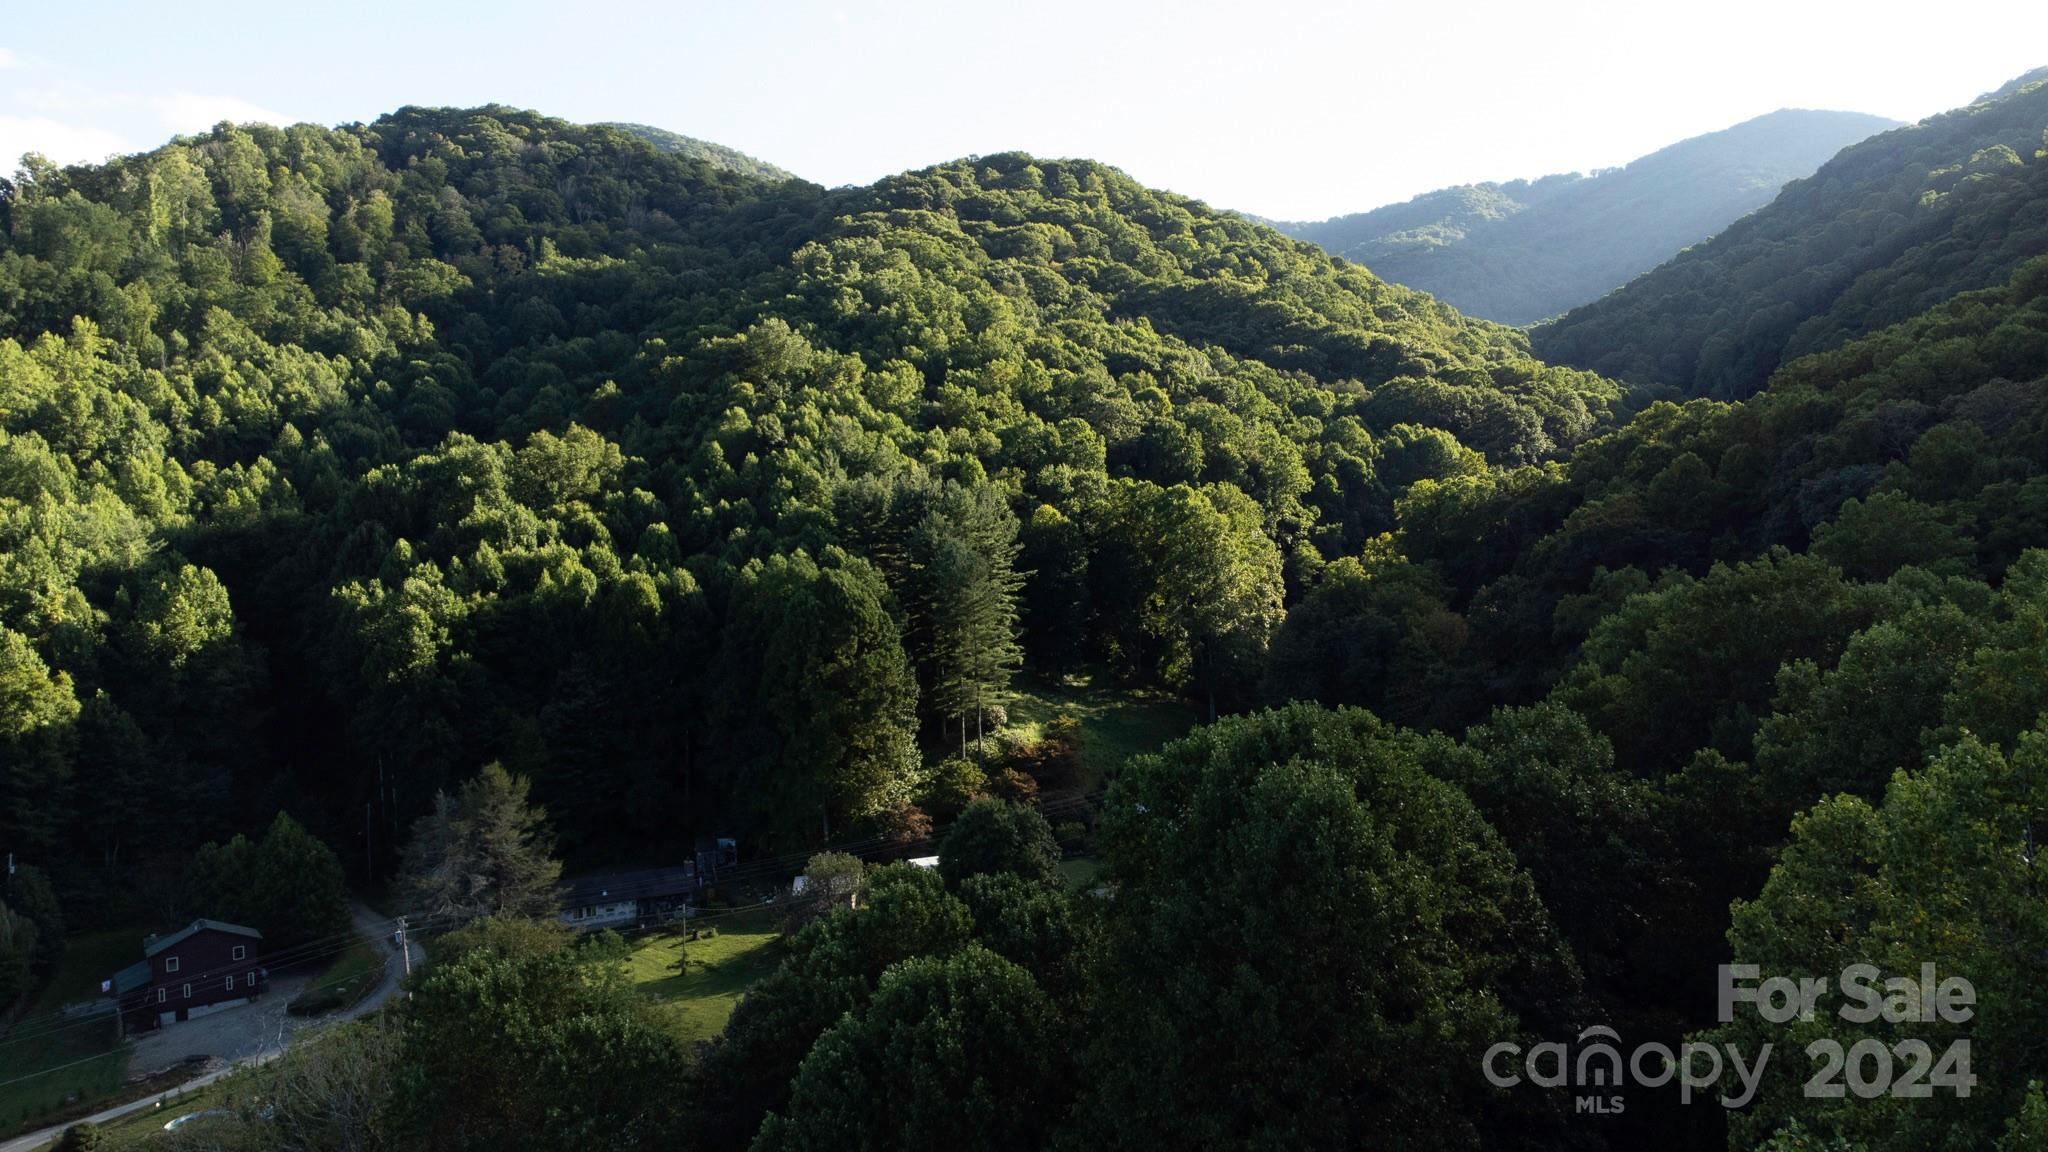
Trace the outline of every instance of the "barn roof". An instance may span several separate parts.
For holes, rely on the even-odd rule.
[[[599,874],[576,879],[563,884],[561,892],[563,906],[571,909],[616,901],[663,898],[695,891],[699,885],[693,868],[669,867],[636,871]]]
[[[183,929],[165,936],[153,936],[144,941],[145,958],[152,958],[169,948],[201,932],[210,930],[231,933],[261,940],[261,933],[253,928],[210,919],[199,919]]]
[[[117,994],[123,994],[149,984],[152,978],[152,969],[146,959],[123,969],[115,974],[111,981],[113,991]]]

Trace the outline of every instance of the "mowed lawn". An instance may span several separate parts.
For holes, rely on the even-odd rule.
[[[1080,721],[1085,778],[1082,789],[1093,791],[1130,756],[1155,750],[1190,731],[1196,718],[1186,706],[1165,692],[1118,687],[1100,671],[1084,671],[1053,681],[1021,677],[1013,686],[1014,697],[1009,707],[1009,728],[1035,741],[1046,723],[1065,712]]]
[[[746,988],[773,969],[781,958],[779,921],[772,912],[746,912],[718,916],[706,926],[716,926],[719,935],[685,942],[682,937],[658,933],[634,940],[626,968],[626,975],[642,994],[659,1002],[680,1036],[689,1041],[709,1040],[721,1031]],[[679,972],[675,964],[679,956],[688,954],[688,969]]]
[[[1087,891],[1095,886],[1102,869],[1101,861],[1093,856],[1080,856],[1063,860],[1059,865],[1059,871],[1063,882],[1069,891],[1076,892]]]
[[[122,1152],[127,1149],[164,1148],[172,1144],[174,1138],[165,1135],[164,1124],[177,1117],[222,1106],[228,1103],[228,1090],[222,1083],[217,1083],[114,1120],[100,1127],[102,1152]],[[204,1127],[193,1126],[184,1130],[196,1136],[204,1133]]]
[[[26,1010],[17,1025],[0,1039],[0,1121],[0,1132],[10,1133],[34,1126],[44,1118],[114,1094],[125,1084],[127,1053],[116,1034],[116,1022],[112,1014],[68,1019],[57,1015],[62,1004],[98,998],[100,982],[141,958],[142,931],[133,928],[72,936],[56,972]]]

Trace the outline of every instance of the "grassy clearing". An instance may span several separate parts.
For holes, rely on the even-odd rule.
[[[643,995],[659,1002],[678,1032],[687,1041],[709,1040],[722,1030],[737,1001],[749,986],[772,970],[781,957],[779,923],[770,912],[720,916],[714,923],[719,935],[685,943],[682,937],[657,933],[635,940],[624,971]],[[677,971],[677,959],[687,954],[687,971]]]
[[[1070,858],[1062,861],[1059,866],[1059,871],[1064,882],[1070,891],[1083,891],[1093,886],[1102,869],[1101,862],[1094,856]]]
[[[1192,728],[1195,716],[1181,703],[1162,691],[1118,687],[1103,672],[1085,671],[1053,681],[1034,679],[1017,681],[1009,708],[1010,728],[1035,741],[1046,723],[1062,713],[1072,714],[1081,723],[1085,789],[1093,789],[1132,755],[1153,751]]]
[[[109,1122],[100,1127],[102,1152],[124,1152],[128,1149],[161,1148],[168,1142],[163,1126],[173,1118],[219,1106],[227,1098],[225,1085],[216,1083]]]
[[[351,1008],[379,985],[383,978],[389,955],[377,942],[359,939],[342,953],[289,1004],[288,1012],[301,1016],[313,1016]]]
[[[68,1019],[55,1015],[63,1004],[98,998],[100,982],[141,957],[142,930],[121,929],[72,937],[57,970],[22,1015],[20,1023],[0,1040],[0,1081],[14,1081],[0,1086],[0,1133],[35,1127],[43,1118],[63,1114],[117,1093],[125,1084],[127,1053],[116,1033],[116,1022],[112,1014]]]

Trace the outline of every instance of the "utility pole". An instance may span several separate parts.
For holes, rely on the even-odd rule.
[[[402,958],[404,977],[408,981],[412,973],[406,918],[401,916],[397,920],[397,938]]]

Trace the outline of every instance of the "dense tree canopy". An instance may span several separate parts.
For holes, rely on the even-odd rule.
[[[448,926],[387,1044],[361,1034],[295,1081],[375,1094],[388,1147],[1240,1146],[1561,1147],[1907,1147],[1950,1119],[1958,1140],[2021,1147],[2041,1114],[2031,819],[2048,682],[2048,260],[2021,261],[2038,158],[1937,178],[1942,276],[1864,310],[1781,365],[1775,305],[1754,310],[1768,389],[1653,405],[1604,378],[1531,360],[1525,340],[1274,233],[1086,162],[982,156],[841,190],[751,176],[617,131],[501,109],[413,110],[339,129],[228,126],[98,167],[29,165],[5,193],[0,258],[0,836],[50,879],[0,913],[0,975],[25,988],[49,960],[44,931],[119,919],[165,874],[306,936],[341,891],[317,832]],[[1908,1123],[1770,1096],[1738,1121],[1648,1100],[1591,1124],[1559,1093],[1496,1089],[1479,1074],[1488,1044],[1608,1027],[1673,1044],[1712,1025],[1713,965],[1741,955],[1817,967],[1843,937],[1970,968],[2004,1018],[1982,1029],[1998,1089]],[[552,928],[560,866],[678,861],[702,839],[738,837],[757,877],[835,846],[902,856],[942,831],[937,870],[890,863],[797,928],[717,1038],[695,1053],[619,982],[616,943],[569,947]],[[1006,727],[1025,670],[1047,682],[1083,670],[1215,721],[1153,754],[1102,764],[1073,720]],[[2042,90],[2020,87],[1892,143],[2001,124]],[[1057,855],[1093,837],[1104,872],[1071,892]],[[301,919],[272,877],[301,870],[322,896]],[[252,1104],[237,1121],[259,1135],[306,1113]],[[1970,241],[1996,203],[2020,239]],[[1846,195],[1826,173],[1787,197]],[[1883,166],[1884,139],[1843,158]]]
[[[1586,1024],[1577,971],[1525,873],[1459,789],[1427,773],[1421,743],[1363,713],[1299,706],[1207,727],[1155,758],[1136,761],[1111,796],[1106,834],[1117,889],[1107,911],[1100,1005],[1085,1122],[1103,1147],[1351,1148],[1363,1145],[1426,1148],[1542,1146],[1556,1141],[1561,1118],[1536,1099],[1504,1100],[1481,1081],[1479,1058],[1489,1044],[1527,1028],[1555,1032]]]
[[[341,129],[230,126],[97,166],[28,165],[8,190],[0,260],[0,648],[5,833],[27,853],[92,863],[68,872],[71,887],[264,821],[287,797],[315,829],[355,829],[368,803],[377,869],[433,800],[494,759],[532,780],[572,859],[593,862],[737,830],[784,849],[903,812],[921,786],[920,740],[985,735],[1018,667],[1089,660],[1229,709],[1252,700],[1289,592],[1393,523],[1393,501],[1415,483],[1558,456],[1626,411],[1615,384],[1530,360],[1525,340],[1272,233],[1087,162],[984,156],[832,192],[627,131],[498,109],[412,110]]]

